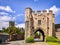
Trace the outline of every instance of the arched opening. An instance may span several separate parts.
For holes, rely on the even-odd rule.
[[[45,37],[44,33],[40,28],[38,29],[34,32],[34,40],[36,41],[43,41],[44,43]],[[37,39],[38,40],[36,40],[36,39]]]

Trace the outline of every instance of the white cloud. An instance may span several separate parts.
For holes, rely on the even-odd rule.
[[[0,12],[1,15],[10,15],[8,13],[4,12]]]
[[[0,10],[4,10],[8,12],[11,12],[15,13],[16,12],[12,10],[10,6],[0,6]]]
[[[46,9],[48,13],[48,10],[52,10],[56,17],[57,16],[60,14],[60,8],[58,8],[54,5],[55,6],[50,7],[50,9]]]
[[[3,27],[7,28],[9,26],[9,22],[11,19],[11,17],[4,15],[5,16],[0,16],[0,29],[4,28]]]
[[[5,12],[1,12],[0,14],[3,14],[3,16],[0,16],[0,29],[4,28],[3,27],[7,28],[9,25],[9,21],[13,21],[18,17],[23,15],[24,14],[19,14],[13,17],[8,15],[5,15]],[[21,27],[25,28],[25,24],[24,23],[22,24],[17,24],[16,27]]]
[[[6,28],[9,26],[9,23],[4,21],[0,21],[0,31],[3,27]]]
[[[25,28],[25,23],[21,23],[23,24],[17,24],[16,27],[20,27],[21,29],[21,27]]]
[[[13,18],[10,14],[9,16],[9,13],[4,12],[0,12],[1,15],[0,16],[0,29],[2,29],[2,27],[6,27],[5,28],[9,26],[9,21],[13,21],[17,19],[16,18],[24,15],[25,14],[21,14],[15,15]],[[24,29],[24,24],[17,24],[16,27],[23,27]],[[4,16],[1,16],[2,14]]]
[[[9,22],[4,22],[2,23],[2,27],[8,28],[7,27],[9,26]]]
[[[25,14],[19,14],[16,16],[23,16]]]
[[[57,8],[55,5],[49,9],[54,11],[52,12],[57,15],[56,16],[60,14],[60,8]]]
[[[0,16],[0,21],[10,21],[11,19],[11,17],[7,16]]]

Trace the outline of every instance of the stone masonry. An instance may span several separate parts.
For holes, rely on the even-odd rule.
[[[35,31],[38,29],[40,29],[44,32],[45,38],[44,40],[46,41],[46,37],[47,35],[50,36],[54,36],[55,35],[55,31],[54,20],[54,15],[52,11],[53,10],[49,10],[48,14],[46,10],[41,11],[43,12],[41,13],[42,12],[38,10],[35,14],[35,10],[34,12],[31,8],[26,8],[25,11],[25,39],[30,36],[33,36]]]

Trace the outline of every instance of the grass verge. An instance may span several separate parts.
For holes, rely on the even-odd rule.
[[[60,43],[52,42],[46,42],[50,45],[60,45]]]
[[[47,36],[46,38],[46,42],[50,45],[60,45],[60,39],[50,36]]]

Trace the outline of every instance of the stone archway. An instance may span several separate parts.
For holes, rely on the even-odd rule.
[[[34,34],[39,31],[42,35],[42,40],[44,43],[45,39],[45,35],[42,29],[38,28],[38,30],[37,28],[35,32],[34,30]]]

